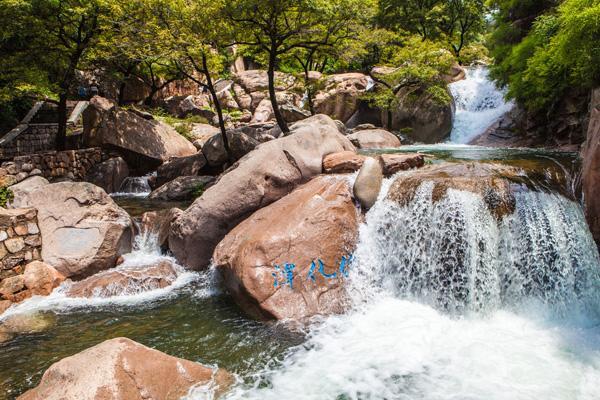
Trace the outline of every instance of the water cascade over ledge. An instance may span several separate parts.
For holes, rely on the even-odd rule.
[[[557,194],[524,190],[515,192],[516,208],[512,214],[498,219],[491,214],[480,196],[469,192],[449,189],[446,196],[437,202],[432,201],[432,182],[424,182],[418,189],[411,203],[403,207],[385,198],[388,180],[378,202],[369,212],[362,226],[351,277],[351,289],[354,307],[347,315],[330,317],[313,327],[305,343],[290,350],[280,364],[267,368],[250,384],[239,386],[228,395],[227,399],[511,399],[597,399],[600,369],[600,260],[579,205]]]

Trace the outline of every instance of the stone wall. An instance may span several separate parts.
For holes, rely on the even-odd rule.
[[[25,264],[41,258],[41,237],[37,221],[37,210],[33,208],[13,209],[4,209],[0,208],[0,293],[3,286],[6,286],[4,280],[11,277],[22,274],[24,269]]]
[[[55,180],[61,178],[67,178],[73,180],[83,180],[90,169],[96,164],[107,158],[100,148],[89,148],[87,149],[61,151],[63,152],[51,151],[16,157],[11,161],[2,163],[0,167],[0,180],[6,186],[19,182],[30,176],[40,175],[50,180]]]
[[[16,132],[17,136],[0,147],[0,160],[7,160],[17,156],[39,152],[53,150],[55,146],[56,135],[58,130],[58,124],[33,124],[21,126],[22,132]]]

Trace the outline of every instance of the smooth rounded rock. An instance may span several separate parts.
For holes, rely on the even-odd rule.
[[[355,198],[360,202],[361,206],[364,210],[370,209],[375,203],[380,192],[383,179],[383,171],[379,160],[369,157],[364,162],[355,181],[353,189]]]

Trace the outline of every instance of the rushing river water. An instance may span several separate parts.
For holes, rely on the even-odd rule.
[[[516,184],[516,211],[498,222],[484,205],[481,196],[450,189],[446,198],[434,204],[431,198],[431,185],[424,181],[411,203],[403,207],[385,200],[385,195],[394,178],[386,179],[379,199],[363,221],[349,281],[353,307],[348,313],[316,321],[301,332],[284,324],[256,322],[243,314],[221,290],[217,274],[212,271],[193,273],[182,270],[172,286],[139,294],[134,290],[108,299],[69,299],[60,288],[48,297],[30,299],[7,313],[34,313],[51,326],[42,332],[20,335],[0,346],[0,398],[12,398],[38,383],[41,375],[52,363],[112,337],[124,336],[172,355],[225,368],[235,374],[237,381],[225,399],[254,399],[365,400],[369,399],[486,400],[591,400],[600,398],[600,261],[577,199],[578,189],[577,154],[523,149],[493,149],[454,144],[402,147],[401,151],[416,151],[436,157],[429,162],[451,161],[458,162],[502,163],[520,169],[523,181]],[[136,250],[125,257],[123,268],[172,258],[161,254],[151,234],[137,236]],[[153,202],[138,195],[121,195],[114,198],[135,217],[146,210],[173,207],[172,203]],[[463,142],[485,124],[476,122],[467,130],[453,130],[453,141]],[[213,398],[211,393],[199,387],[187,397],[193,400]],[[470,110],[457,99],[457,104],[479,119],[478,108]]]

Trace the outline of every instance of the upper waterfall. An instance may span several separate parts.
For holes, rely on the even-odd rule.
[[[505,91],[497,88],[494,82],[490,79],[487,67],[466,68],[466,78],[462,80],[449,85],[450,91],[455,100],[456,112],[450,139],[452,143],[466,144],[482,133],[497,119],[512,108],[514,103],[505,101]]]

